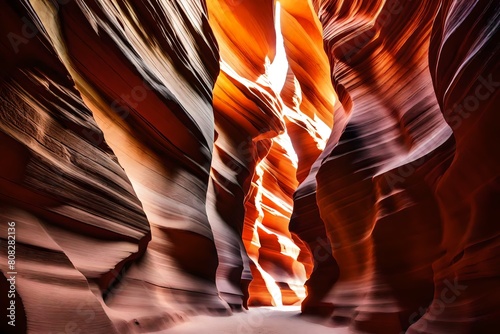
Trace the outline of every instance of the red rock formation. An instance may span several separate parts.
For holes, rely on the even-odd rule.
[[[443,1],[434,23],[430,49],[430,68],[437,98],[445,119],[453,131],[456,144],[452,163],[443,174],[436,187],[436,193],[443,222],[441,246],[444,254],[434,263],[434,300],[423,317],[410,328],[409,333],[496,333],[499,325],[500,293],[498,288],[500,239],[498,222],[500,217],[498,202],[500,191],[500,160],[496,146],[500,139],[496,124],[499,124],[498,106],[500,102],[499,31],[498,27],[500,7],[497,1],[482,1],[471,3],[456,1]]]
[[[335,260],[330,255],[330,246],[324,230],[324,225],[319,215],[315,195],[316,182],[314,177],[316,169],[310,170],[312,165],[324,149],[334,119],[333,114],[342,115],[339,110],[340,104],[331,84],[328,61],[323,49],[322,30],[318,19],[310,3],[297,1],[282,1],[282,28],[285,41],[285,47],[291,70],[296,77],[295,81],[289,80],[282,94],[285,103],[289,109],[287,127],[291,137],[293,145],[298,157],[298,167],[297,178],[301,183],[294,195],[294,208],[289,227],[291,231],[295,233],[306,243],[314,262],[314,270],[306,284],[308,295],[302,306],[303,311],[308,312],[312,301],[313,305],[325,295],[333,283],[336,266]]]
[[[169,326],[169,314],[191,310],[216,309],[225,312],[227,305],[219,298],[215,283],[217,255],[205,207],[213,139],[212,89],[218,70],[218,56],[203,5],[197,2],[114,5],[106,1],[76,1],[55,6],[47,2],[34,1],[11,6],[4,4],[9,18],[2,31],[13,29],[20,36],[36,22],[37,35],[17,45],[4,38],[8,63],[3,63],[6,80],[3,84],[2,139],[3,150],[15,164],[1,175],[8,181],[2,188],[3,198],[16,205],[1,217],[19,222],[20,241],[31,247],[47,247],[47,260],[63,263],[60,270],[18,268],[26,275],[34,269],[36,284],[24,283],[23,273],[18,277],[19,292],[26,310],[29,331],[63,331],[76,309],[91,312],[94,320],[90,324],[75,316],[82,332],[103,333],[133,331],[153,331]],[[71,303],[64,303],[66,292],[43,287],[62,279],[82,287]],[[43,234],[43,238],[35,238],[35,233],[22,233],[26,228]],[[92,114],[74,88],[75,83]],[[47,305],[34,306],[43,297]],[[20,261],[25,257],[21,248],[18,252]],[[141,17],[141,25],[136,24],[135,17]],[[32,289],[38,289],[40,294],[31,294]]]
[[[344,3],[328,8],[326,3],[321,4],[319,11],[324,28],[325,41],[333,70],[332,80],[342,100],[347,120],[335,123],[332,139],[334,147],[323,157],[317,173],[317,202],[339,269],[339,277],[330,293],[330,300],[335,308],[333,317],[337,319],[351,319],[356,330],[386,333],[399,332],[409,325],[408,319],[413,310],[429,303],[432,298],[432,262],[438,257],[440,232],[440,219],[435,198],[431,196],[433,179],[424,172],[438,167],[431,156],[442,145],[446,145],[451,132],[441,115],[433,90],[428,69],[427,52],[432,21],[438,4],[410,2],[406,3],[380,2]],[[400,177],[399,172],[415,164],[420,165],[421,160],[425,161],[418,172]],[[432,251],[420,252],[423,247],[431,247]],[[446,159],[446,149],[439,158]],[[409,244],[413,247],[402,247]]]
[[[2,222],[16,222],[17,333],[79,332],[86,333],[132,333],[161,331],[181,319],[185,313],[208,312],[223,314],[251,305],[301,304],[304,313],[325,315],[359,333],[494,333],[499,324],[497,201],[500,197],[497,118],[494,109],[499,104],[498,27],[500,8],[496,1],[326,0],[290,0],[122,1],[90,0],[60,1],[22,0],[0,4],[0,41],[0,151],[5,162],[0,166],[1,270],[0,294],[8,294],[7,231]],[[11,333],[13,328],[2,322],[0,332]]]
[[[252,278],[249,259],[242,242],[243,226],[245,215],[245,202],[250,190],[252,177],[259,162],[267,152],[268,148],[257,152],[259,144],[255,139],[260,136],[264,138],[274,136],[284,128],[280,118],[276,98],[267,86],[260,85],[256,81],[265,71],[264,63],[265,57],[272,57],[274,53],[275,40],[273,20],[272,1],[251,2],[217,1],[207,1],[211,26],[217,38],[220,52],[222,68],[214,89],[214,111],[216,135],[212,165],[212,176],[213,186],[212,205],[218,210],[211,210],[211,223],[221,227],[215,229],[215,236],[221,246],[219,253],[218,286],[224,298],[232,304],[237,304],[239,300],[234,300],[235,295],[248,298],[246,285],[241,291],[241,280],[245,286]],[[251,20],[247,19],[257,10],[262,10],[262,15]],[[253,38],[254,44],[246,43]]]
[[[277,281],[286,303],[298,302],[306,272],[300,261],[307,261],[307,248],[296,238],[302,249],[295,245],[287,227],[296,180],[296,162],[281,163],[280,159],[290,140],[287,134],[276,136],[285,130],[283,104],[269,77],[269,63],[275,54],[274,3],[266,2],[268,17],[260,16],[255,22],[262,26],[262,39],[241,56],[244,45],[225,45],[228,23],[241,22],[240,31],[256,37],[254,26],[246,17],[263,7],[249,3],[234,12],[233,22],[226,19],[227,8],[210,3],[212,24],[219,40],[223,69],[215,88],[214,115],[212,111],[212,90],[218,70],[216,46],[207,18],[205,5],[190,3],[110,3],[102,1],[78,1],[62,4],[34,1],[6,8],[12,16],[2,29],[6,31],[17,25],[17,36],[22,36],[26,17],[37,38],[35,44],[23,39],[3,41],[15,52],[8,52],[4,75],[16,85],[26,86],[28,93],[20,93],[6,83],[4,138],[5,152],[19,166],[4,172],[6,180],[24,182],[16,192],[8,186],[2,192],[5,196],[24,197],[27,204],[37,201],[41,211],[51,211],[47,207],[58,206],[56,211],[72,218],[76,225],[69,228],[52,217],[46,223],[49,237],[55,240],[54,248],[69,259],[91,284],[90,300],[103,309],[95,324],[103,329],[83,328],[89,331],[158,330],[168,325],[164,312],[210,309],[226,310],[226,304],[218,296],[218,292],[231,305],[237,307],[242,303],[241,278],[249,280],[250,264],[241,240],[245,208],[253,192],[266,193],[255,204],[264,215],[250,225],[261,224],[255,240],[265,246],[257,249],[254,268]],[[95,196],[110,196],[101,186],[85,187],[83,181],[72,181],[80,185],[93,205],[91,210],[80,204],[72,204],[79,192],[70,184],[38,167],[29,177],[15,171],[25,165],[35,168],[26,154],[19,155],[17,151],[39,151],[37,141],[20,138],[15,128],[35,137],[50,134],[42,143],[99,176],[98,162],[125,180],[120,182],[107,172],[106,184],[115,182],[128,191],[127,208],[135,202],[135,216],[104,201]],[[102,226],[108,220],[122,219],[112,231],[124,236],[116,240],[122,247],[131,242],[139,249],[102,246],[111,257],[100,263],[91,262],[79,246],[69,247],[84,236],[71,236],[74,231],[84,232],[93,216],[82,211],[103,211],[98,218]],[[46,131],[38,117],[32,117],[40,129],[24,121],[16,125],[18,107],[29,102],[51,110],[47,119],[68,118],[62,130],[52,125]],[[40,328],[35,316],[49,317],[61,311],[62,304],[53,299],[41,314],[31,308],[32,300],[26,291],[20,295],[27,309],[28,328]],[[74,151],[104,150],[109,157],[88,153],[77,160],[56,143],[64,142],[64,130],[82,133]],[[38,90],[28,87],[13,71],[24,72],[39,57],[55,69],[42,67],[36,75],[41,77]],[[4,218],[23,220],[20,216],[38,214],[36,207],[16,214],[17,207],[10,207]],[[118,238],[99,227],[82,244],[95,245],[95,238]],[[66,195],[53,204],[44,193],[29,194],[29,187]],[[257,168],[263,182],[257,188],[251,182]],[[127,232],[127,224],[143,226],[139,232]],[[49,325],[56,330],[66,325],[62,322]],[[82,144],[82,140],[90,142],[90,149]],[[119,199],[119,188],[111,194]],[[58,102],[58,95],[70,97]],[[214,283],[218,265],[217,290]],[[278,212],[284,202],[286,210]],[[282,195],[272,193],[282,189]]]
[[[466,281],[477,279],[473,285],[489,282],[495,275],[492,271],[477,267],[473,270],[463,257],[470,247],[493,268],[494,230],[482,227],[474,239],[468,239],[482,219],[472,217],[480,202],[483,217],[497,217],[491,202],[498,194],[495,179],[498,175],[498,158],[484,159],[487,166],[474,181],[467,181],[464,176],[470,168],[471,154],[478,159],[489,144],[476,138],[482,138],[488,126],[471,120],[461,129],[454,128],[455,115],[448,115],[447,111],[463,103],[476,87],[465,82],[484,73],[496,76],[497,66],[493,22],[498,22],[492,2],[470,5],[450,3],[399,1],[378,2],[362,1],[351,2],[315,1],[314,5],[323,25],[326,49],[332,68],[332,81],[341,100],[345,117],[338,111],[329,144],[311,171],[310,177],[317,180],[316,204],[311,200],[310,207],[318,206],[338,267],[325,255],[330,264],[316,263],[315,268],[329,267],[330,275],[325,268],[324,288],[308,296],[303,306],[308,311],[330,313],[335,320],[348,320],[354,330],[373,333],[397,333],[410,327],[411,333],[492,332],[494,302],[478,308],[472,300],[482,295],[477,290],[465,293]],[[457,161],[461,137],[468,127],[472,129],[467,141],[467,163]],[[498,93],[491,91],[492,99],[478,104],[477,108],[487,115]],[[310,237],[322,242],[322,229],[319,225]],[[305,181],[296,192],[297,205],[303,197]],[[469,64],[472,58],[482,65],[489,59],[481,70]],[[461,45],[458,41],[467,30],[471,36]],[[477,193],[468,203],[467,195]],[[331,291],[325,296],[325,289],[333,285]],[[296,206],[296,216],[302,214]]]
[[[17,311],[16,332],[47,332],[71,327],[86,332],[112,333],[117,332],[101,298],[111,291],[118,273],[144,253],[146,245],[151,238],[149,224],[128,178],[108,145],[102,138],[102,132],[76,90],[69,74],[52,49],[47,35],[36,23],[37,17],[31,8],[20,3],[14,4],[2,3],[1,37],[2,50],[0,96],[0,142],[3,161],[1,169],[0,190],[2,254],[1,269],[5,276],[10,277],[11,268],[7,269],[7,222],[15,222],[16,246],[15,250],[16,262]],[[2,303],[7,301],[6,280],[2,278]],[[8,333],[11,329],[3,319],[1,324],[2,332]]]
[[[219,288],[224,287],[221,291],[231,295],[237,294],[241,277],[236,274],[242,271],[242,262],[233,260],[239,253],[238,244],[242,238],[251,261],[243,274],[243,281],[247,283],[253,273],[253,280],[248,288],[251,296],[249,304],[274,305],[294,303],[303,298],[302,285],[306,278],[306,270],[301,261],[308,263],[307,250],[301,243],[302,249],[295,245],[287,226],[291,213],[292,196],[297,184],[295,176],[297,167],[291,156],[295,155],[288,135],[285,131],[285,110],[277,86],[286,80],[286,67],[282,67],[281,77],[276,77],[276,58],[286,62],[284,51],[280,45],[280,36],[275,36],[274,1],[235,2],[231,1],[208,1],[210,21],[219,45],[222,63],[221,73],[214,88],[214,110],[217,136],[212,171],[215,192],[222,201],[216,201],[217,213],[212,215],[221,229],[221,234],[225,230],[226,237],[218,243],[227,250],[219,252],[220,262],[218,280]],[[232,252],[234,256],[227,256],[223,252]],[[235,275],[224,275],[232,270]],[[219,234],[215,228],[216,242]],[[234,238],[226,238],[229,232]],[[254,43],[247,43],[250,38]]]

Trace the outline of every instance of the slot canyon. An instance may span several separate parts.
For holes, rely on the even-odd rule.
[[[1,334],[73,334],[192,333],[223,334],[367,333],[382,334],[495,334],[500,332],[500,1],[496,0],[3,0],[0,4],[0,282]]]

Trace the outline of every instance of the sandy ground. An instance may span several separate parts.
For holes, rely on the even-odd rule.
[[[292,307],[272,308],[263,307],[259,308],[252,308],[248,311],[243,313],[236,313],[232,316],[226,317],[196,316],[185,322],[161,333],[170,334],[306,334],[348,334],[347,328],[331,327],[324,321],[313,318],[301,316],[299,307]]]

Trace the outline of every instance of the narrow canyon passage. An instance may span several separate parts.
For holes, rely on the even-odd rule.
[[[500,325],[500,156],[499,152],[500,96],[500,1],[492,0],[11,0],[0,2],[0,311],[0,334],[263,333],[496,334]]]

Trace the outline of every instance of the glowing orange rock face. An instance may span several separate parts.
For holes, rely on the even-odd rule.
[[[23,0],[2,2],[0,26],[0,153],[7,163],[0,166],[0,220],[16,222],[18,241],[18,332],[135,333],[161,331],[181,319],[185,312],[213,312],[224,314],[249,305],[301,304],[303,313],[322,314],[361,333],[496,333],[499,324],[498,267],[498,200],[500,196],[498,142],[499,104],[498,25],[500,12],[497,1],[325,0],[220,0],[133,1],[83,0],[66,1]],[[0,294],[7,295],[6,279],[0,274]],[[0,269],[5,277],[7,260],[2,251]],[[2,244],[8,238],[2,226]]]
[[[291,15],[271,1],[234,2],[230,1],[207,1],[210,21],[219,45],[221,60],[221,71],[214,89],[214,109],[217,138],[215,142],[216,154],[213,159],[212,172],[215,192],[226,200],[225,204],[232,208],[231,214],[223,215],[223,206],[219,207],[218,221],[235,235],[242,235],[245,248],[250,261],[244,270],[241,266],[248,261],[235,261],[219,252],[219,264],[218,286],[232,287],[226,291],[230,294],[237,290],[240,278],[236,275],[231,282],[221,274],[232,268],[243,273],[243,280],[248,281],[252,272],[253,279],[249,286],[249,305],[276,305],[297,303],[306,296],[302,285],[311,270],[311,265],[308,248],[288,231],[288,222],[292,212],[293,194],[298,184],[297,178],[303,178],[314,160],[319,154],[330,131],[332,119],[330,106],[336,101],[330,84],[323,94],[312,82],[319,78],[328,83],[327,71],[323,69],[306,77],[299,61],[305,62],[306,54],[297,52],[309,48],[317,50],[317,62],[327,65],[326,57],[321,51],[320,38],[296,47],[286,37],[298,32],[305,34],[304,30]],[[291,69],[297,69],[307,91],[303,96],[295,76],[287,70],[289,61]],[[315,151],[305,150],[300,144],[301,139],[315,144]],[[299,27],[280,32],[281,28],[288,19]],[[236,254],[238,250],[238,240],[234,239],[230,247],[226,241],[226,249]],[[309,8],[311,24],[316,30],[316,36],[320,36],[318,22],[314,22],[312,12]],[[294,149],[294,140],[302,159],[300,165]],[[281,13],[288,15],[287,19],[279,20]],[[306,111],[301,111],[301,97]],[[289,53],[284,51],[294,47],[294,51]],[[320,106],[314,98],[326,104]],[[314,109],[314,102],[321,107]]]

